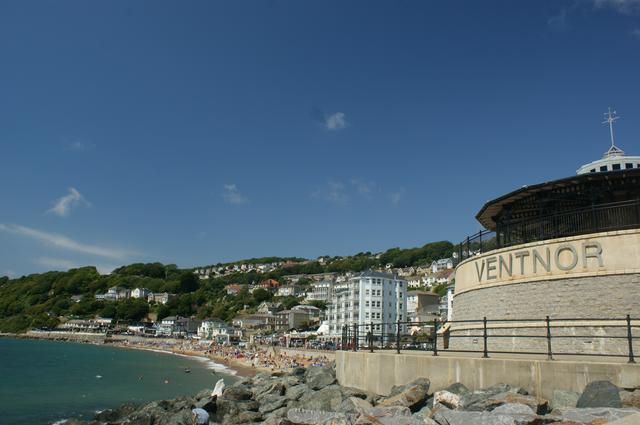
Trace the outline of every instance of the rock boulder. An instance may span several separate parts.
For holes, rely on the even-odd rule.
[[[584,408],[591,408],[604,407],[619,408],[623,406],[620,398],[619,389],[615,385],[608,381],[592,381],[585,388],[577,402],[575,407]]]
[[[334,384],[336,380],[334,371],[330,367],[311,366],[306,370],[305,377],[306,383],[308,387],[314,390],[319,390],[330,385]]]

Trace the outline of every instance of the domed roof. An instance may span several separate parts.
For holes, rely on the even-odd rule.
[[[616,171],[625,169],[640,168],[640,156],[627,156],[624,151],[616,146],[614,140],[613,123],[619,119],[615,110],[613,112],[610,107],[608,111],[605,115],[605,121],[602,122],[609,126],[611,142],[610,148],[606,151],[601,159],[583,165],[577,170],[577,174],[595,173],[599,172]]]

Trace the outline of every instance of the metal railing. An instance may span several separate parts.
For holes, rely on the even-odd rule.
[[[475,320],[466,320],[417,322],[405,321],[378,323],[343,325],[338,350],[361,351],[395,350],[398,355],[403,351],[417,350],[431,352],[434,357],[442,353],[478,353],[484,358],[489,358],[491,354],[534,355],[544,355],[549,361],[559,356],[587,356],[627,358],[627,363],[635,363],[634,340],[637,344],[640,337],[633,334],[633,328],[640,328],[640,319],[627,315],[621,318],[551,318],[547,316],[541,319],[508,319],[490,320],[485,317]],[[585,350],[568,351],[554,349],[558,344],[581,339],[599,340],[607,344],[613,341],[623,342],[623,346],[613,347],[608,351],[589,352]],[[513,345],[526,346],[525,341],[544,348],[529,350],[525,349],[509,350],[501,348],[493,349],[491,344],[506,338],[512,339]],[[448,348],[452,339],[462,339],[470,338],[474,345],[481,340],[480,349]],[[576,328],[595,328],[616,329],[618,334],[603,335],[602,332],[587,334],[576,333]],[[445,324],[453,327],[443,333],[438,332]],[[409,329],[421,331],[410,335]],[[614,349],[624,347],[623,353]],[[509,334],[504,331],[520,331]],[[540,332],[535,333],[532,328]],[[562,333],[562,329],[569,332]]]
[[[496,232],[487,230],[482,230],[465,238],[466,239],[458,244],[456,250],[457,256],[454,256],[454,264],[461,262],[468,258],[497,248]]]
[[[640,228],[640,199],[626,201],[591,205],[557,213],[516,220],[498,220],[496,231],[482,230],[468,237],[457,245],[455,263],[456,264],[468,258],[494,249],[532,242],[591,233]]]
[[[591,205],[553,214],[517,220],[505,220],[498,223],[498,245],[503,247],[529,242],[583,234],[616,230],[622,230],[640,227],[640,199],[626,201]]]

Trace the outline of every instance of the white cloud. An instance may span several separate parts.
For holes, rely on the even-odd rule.
[[[311,194],[311,197],[323,200],[332,203],[342,205],[346,205],[349,201],[349,196],[346,191],[345,185],[340,182],[329,182],[326,186],[317,190]]]
[[[359,179],[351,179],[351,183],[354,187],[358,193],[358,194],[367,199],[371,199],[376,186],[374,182],[365,182]]]
[[[567,16],[568,10],[564,7],[558,14],[553,16],[547,20],[547,24],[552,28],[559,30],[564,30],[567,26]]]
[[[50,233],[19,225],[11,224],[8,225],[0,224],[0,230],[34,239],[46,244],[59,248],[80,253],[119,260],[122,260],[135,253],[119,249],[110,248],[81,243],[62,235],[58,234]]]
[[[99,274],[103,275],[107,275],[111,274],[112,271],[118,267],[119,266],[109,265],[95,265],[96,268]]]
[[[223,199],[229,204],[236,205],[243,204],[248,202],[248,198],[240,193],[236,185],[234,184],[224,184],[224,191],[222,195]]]
[[[89,204],[80,192],[71,186],[69,189],[69,193],[59,198],[54,202],[54,206],[47,211],[47,213],[52,213],[57,215],[61,217],[65,217],[69,215],[72,207],[84,205],[88,206]]]
[[[632,14],[640,12],[640,0],[593,0],[593,4],[597,7],[601,8],[604,7],[612,8],[621,13],[626,14]]]
[[[336,112],[335,114],[329,115],[325,117],[325,125],[327,129],[332,130],[337,130],[345,128],[347,124],[345,114],[342,112]]]
[[[4,271],[3,275],[10,278],[11,279],[13,279],[17,277],[17,273],[14,271],[9,269]],[[1,274],[0,277],[2,276]]]
[[[391,193],[390,195],[390,199],[392,204],[397,205],[403,199],[406,192],[405,188],[404,187],[400,187],[397,191]]]
[[[46,257],[41,257],[34,260],[36,264],[55,270],[62,270],[64,271],[79,267],[75,263],[69,260],[61,259]]]

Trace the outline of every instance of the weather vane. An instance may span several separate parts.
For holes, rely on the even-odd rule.
[[[611,146],[614,147],[615,146],[614,142],[613,123],[619,119],[615,110],[613,111],[612,112],[611,107],[609,107],[607,113],[604,113],[606,119],[601,123],[604,124],[609,124],[611,142]]]
[[[604,113],[605,119],[601,124],[608,124],[610,131],[611,145],[610,149],[607,151],[606,155],[624,154],[622,150],[615,146],[614,140],[613,123],[620,118],[615,110],[612,111],[610,106],[607,113]]]

